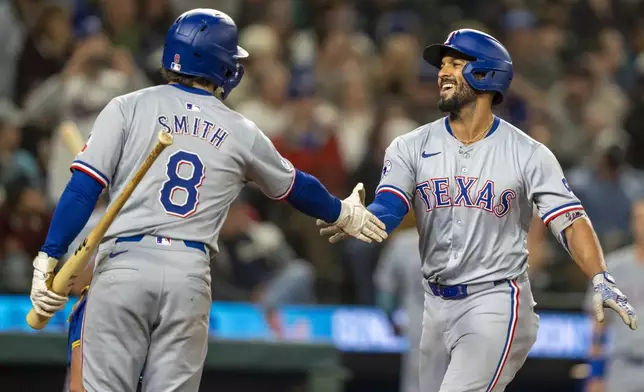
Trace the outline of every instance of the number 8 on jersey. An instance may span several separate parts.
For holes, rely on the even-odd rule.
[[[197,207],[199,203],[199,187],[202,185],[205,178],[205,166],[200,158],[197,154],[189,152],[183,150],[179,150],[170,156],[167,163],[166,172],[167,179],[164,183],[160,191],[160,201],[167,214],[183,218],[187,218],[196,212]],[[181,194],[185,195],[181,199]]]

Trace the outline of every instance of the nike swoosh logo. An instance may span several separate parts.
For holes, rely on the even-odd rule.
[[[424,151],[422,153],[422,158],[428,158],[439,154],[442,152],[433,153],[429,153],[429,154]]]
[[[109,254],[109,258],[113,258],[119,255],[127,252],[129,250],[124,250],[122,251],[116,252],[112,252]]]

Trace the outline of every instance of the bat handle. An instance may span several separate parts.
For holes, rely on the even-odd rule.
[[[38,314],[32,307],[27,315],[26,320],[27,324],[32,328],[36,330],[41,330],[47,325],[51,318]]]

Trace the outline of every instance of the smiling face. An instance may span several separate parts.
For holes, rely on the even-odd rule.
[[[442,111],[447,113],[458,112],[465,106],[476,101],[476,93],[464,78],[462,72],[464,67],[469,61],[455,53],[449,52],[442,58],[440,70],[438,76],[438,85],[440,93],[438,108]]]

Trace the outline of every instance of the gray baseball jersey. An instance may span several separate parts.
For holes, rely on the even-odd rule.
[[[408,317],[408,328],[407,332],[411,340],[413,346],[417,346],[420,340],[424,295],[421,275],[419,274],[421,265],[418,250],[419,235],[415,229],[408,229],[396,233],[386,246],[380,258],[375,275],[375,284],[378,289],[401,297],[403,307]]]
[[[637,259],[634,246],[628,246],[607,254],[605,258],[608,268],[615,279],[621,291],[628,297],[629,301],[635,309],[644,308],[644,262]],[[640,328],[634,331],[629,330],[626,326],[622,325],[621,320],[616,312],[606,311],[607,323],[612,326],[614,332],[611,341],[611,353],[614,355],[631,355],[644,358],[644,329]],[[585,307],[588,312],[592,314],[592,304],[593,290],[591,285],[586,297]]]
[[[607,391],[640,392],[644,383],[644,330],[640,328],[634,331],[629,330],[615,312],[605,311],[606,319],[610,336],[610,350],[607,354],[608,363],[606,377]],[[606,255],[606,262],[621,291],[629,298],[629,302],[637,309],[644,308],[644,263],[637,259],[634,246],[628,246]],[[593,290],[590,286],[585,303],[585,309],[592,315],[592,304]]]
[[[402,362],[400,388],[401,392],[419,392],[419,349],[422,327],[422,321],[424,297],[424,291],[422,283],[422,277],[419,273],[421,265],[418,249],[419,234],[414,228],[398,232],[389,241],[379,261],[375,276],[375,283],[378,289],[393,294],[401,295],[404,309],[408,319],[407,329],[406,333],[409,340],[409,350],[405,355]]]
[[[420,235],[420,250],[423,275],[432,281],[446,285],[481,283],[516,277],[527,271],[527,234],[535,204],[542,220],[556,233],[560,233],[576,218],[583,207],[566,182],[561,167],[549,149],[497,116],[486,138],[471,145],[464,145],[454,138],[447,116],[396,138],[386,150],[381,180],[376,192],[390,192],[400,197],[409,209],[413,206]]]
[[[147,234],[206,243],[216,252],[218,234],[231,202],[235,199],[246,182],[253,181],[270,198],[279,199],[287,196],[295,178],[295,171],[291,164],[278,153],[269,139],[250,121],[233,111],[207,92],[176,85],[164,85],[145,89],[113,99],[98,116],[86,146],[77,156],[71,167],[89,174],[103,185],[108,186],[111,200],[120,193],[156,143],[159,129],[174,135],[174,144],[165,150],[148,172],[107,232],[106,238]]]

